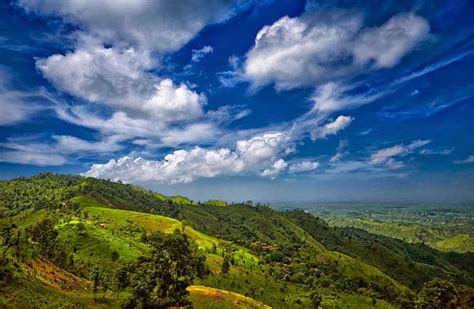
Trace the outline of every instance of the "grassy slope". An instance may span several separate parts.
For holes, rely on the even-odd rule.
[[[474,237],[467,234],[460,234],[441,241],[435,242],[432,246],[437,249],[444,251],[451,251],[464,253],[467,252],[474,252]]]

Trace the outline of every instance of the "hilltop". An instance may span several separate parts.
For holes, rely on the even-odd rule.
[[[59,304],[96,307],[105,306],[119,307],[130,302],[143,288],[137,288],[136,273],[150,270],[144,266],[156,259],[163,259],[159,252],[166,251],[180,259],[187,271],[184,276],[189,295],[179,294],[183,301],[191,301],[195,308],[216,308],[313,307],[320,303],[322,307],[347,306],[356,308],[412,306],[428,281],[437,278],[453,282],[456,287],[459,306],[468,306],[474,298],[472,293],[474,261],[472,253],[442,252],[420,244],[414,244],[352,228],[333,228],[320,219],[302,211],[279,212],[263,205],[231,204],[216,200],[203,203],[197,203],[183,196],[169,197],[131,185],[78,176],[41,174],[33,177],[0,182],[0,208],[2,235],[1,298],[3,303],[19,307],[34,304],[40,306]]]

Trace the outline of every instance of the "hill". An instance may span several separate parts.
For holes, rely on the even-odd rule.
[[[277,307],[310,307],[320,302],[324,308],[351,304],[355,307],[388,307],[412,304],[424,283],[436,277],[453,280],[468,298],[472,284],[472,255],[454,255],[417,248],[410,244],[360,231],[331,228],[324,221],[303,212],[278,212],[268,207],[242,204],[227,205],[221,202],[197,203],[183,197],[174,199],[130,185],[77,176],[41,174],[34,177],[0,182],[0,207],[2,238],[1,295],[3,302],[18,306],[34,304],[35,296],[41,301],[36,304],[67,304],[77,306],[97,306],[118,307],[124,304],[133,305],[130,301],[140,301],[139,293],[151,293],[142,288],[146,275],[136,277],[139,272],[149,272],[158,264],[150,263],[155,259],[168,261],[168,256],[161,256],[164,251],[177,257],[168,262],[183,268],[190,296],[183,290],[177,294],[184,303],[190,299],[195,307],[261,307],[265,305]],[[161,279],[164,270],[155,270]]]

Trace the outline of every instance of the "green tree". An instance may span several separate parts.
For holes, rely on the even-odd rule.
[[[6,225],[2,226],[0,233],[1,240],[2,254],[1,264],[5,263],[7,251],[16,244],[17,244],[19,236],[19,231],[17,231],[17,236],[16,238],[14,237],[16,228],[17,228],[15,224],[8,222]]]
[[[422,289],[419,293],[417,299],[417,307],[425,309],[448,308],[456,308],[458,303],[458,294],[454,285],[451,281],[440,279],[434,279],[426,283],[425,283]]]
[[[58,233],[55,229],[55,221],[48,216],[40,221],[35,225],[31,228],[30,233],[33,241],[37,242],[39,253],[50,260],[57,264],[64,267],[67,263],[67,255],[64,250],[60,245],[57,240]]]
[[[102,299],[105,300],[105,297],[106,293],[110,286],[110,277],[108,273],[106,272],[102,272],[99,283],[100,283],[100,288],[103,294],[102,295]]]
[[[314,308],[317,309],[321,305],[322,301],[322,297],[316,292],[312,292],[310,297]]]
[[[139,259],[130,275],[130,286],[133,292],[133,296],[124,307],[133,308],[137,307],[146,308],[166,308],[174,306],[188,306],[190,303],[186,289],[193,281],[198,276],[202,276],[209,272],[204,264],[205,258],[198,250],[196,245],[193,249],[185,234],[184,236],[178,229],[173,234],[167,235],[168,234],[155,233],[150,236],[149,243],[152,247],[151,257],[143,257]]]
[[[227,274],[229,272],[230,268],[230,259],[229,255],[226,254],[224,257],[222,266],[221,271],[222,273]]]
[[[119,253],[117,251],[113,251],[111,254],[111,260],[113,261],[117,261],[119,257]]]
[[[96,301],[96,295],[100,288],[100,279],[101,281],[99,269],[96,267],[94,267],[94,268],[92,271],[91,281],[93,292],[94,301]]]

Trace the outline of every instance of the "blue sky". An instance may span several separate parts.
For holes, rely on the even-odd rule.
[[[339,1],[136,1],[20,0],[0,3],[0,178],[5,179],[44,172],[69,173],[134,183],[169,194],[185,194],[195,199],[222,198],[233,201],[248,200],[338,201],[357,200],[390,201],[474,201],[474,21],[474,6],[471,1]]]

